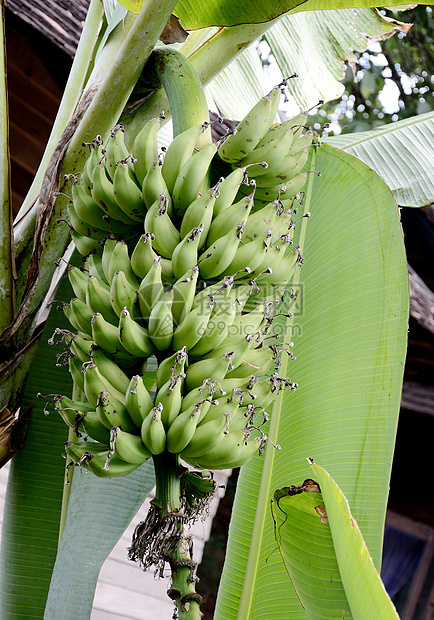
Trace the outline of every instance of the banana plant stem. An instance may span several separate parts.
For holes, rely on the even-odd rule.
[[[172,575],[172,583],[167,595],[176,603],[179,620],[199,620],[203,615],[200,610],[201,596],[194,591],[197,578],[195,574],[196,563],[192,560],[192,550],[191,537],[184,522],[184,516],[181,504],[181,474],[183,469],[179,461],[179,456],[165,451],[161,454],[153,456],[156,481],[156,494],[151,503],[160,513],[160,520],[162,528],[171,522],[175,522],[175,532],[173,540],[165,554],[165,561],[169,563]]]
[[[35,201],[50,158],[68,121],[72,114],[82,93],[83,86],[87,71],[90,63],[101,22],[103,9],[100,0],[91,0],[86,19],[62,99],[40,165],[29,190],[18,214],[17,218],[21,218]]]

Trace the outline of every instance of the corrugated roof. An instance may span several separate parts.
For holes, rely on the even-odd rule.
[[[6,0],[5,4],[12,12],[35,28],[69,55],[74,56],[88,8],[90,0]]]

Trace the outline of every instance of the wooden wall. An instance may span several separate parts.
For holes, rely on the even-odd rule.
[[[61,90],[49,73],[33,48],[31,39],[14,28],[13,18],[8,18],[6,29],[7,61],[9,100],[11,169],[12,185],[12,202],[15,215],[31,183],[40,161],[60,102]]]

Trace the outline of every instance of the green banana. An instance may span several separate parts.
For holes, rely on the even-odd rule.
[[[300,116],[288,120],[282,123],[277,123],[272,125],[265,134],[261,141],[257,144],[253,152],[247,157],[252,157],[254,153],[265,147],[276,144],[276,143],[280,138],[283,135],[289,130],[293,135],[293,141],[296,141],[294,121],[298,127],[301,121],[302,123],[301,115],[306,121],[306,116],[300,114]],[[247,163],[255,163],[251,161]],[[291,146],[287,149],[291,148]]]
[[[161,257],[161,261],[162,275],[166,278],[170,280],[174,278],[172,263],[171,259],[169,259]]]
[[[72,266],[68,266],[68,278],[74,292],[75,296],[83,302],[86,302],[86,288],[87,274],[79,268]]]
[[[136,290],[138,289],[138,281],[132,269],[128,249],[128,245],[123,241],[119,241],[114,246],[112,250],[112,255],[108,263],[108,269],[106,274],[108,282],[112,282],[115,273],[120,270],[124,272],[126,278],[132,287]]]
[[[92,336],[95,343],[107,354],[117,360],[128,360],[132,359],[132,355],[124,348],[119,339],[119,328],[106,321],[100,313],[94,313],[91,320]]]
[[[241,228],[237,228],[229,231],[227,234],[219,238],[202,253],[199,258],[199,263],[200,275],[205,279],[209,279],[217,277],[225,271],[235,257],[239,245],[241,234]]]
[[[136,276],[141,280],[145,278],[152,266],[157,255],[153,249],[152,244],[154,236],[152,233],[144,233],[140,238],[135,247],[131,256],[131,266]]]
[[[264,273],[257,278],[258,283],[261,285],[265,283],[270,283],[275,286],[279,286],[286,285],[292,276],[295,268],[299,260],[299,254],[295,251],[290,251],[287,253],[281,251],[280,260],[276,261],[275,264],[269,262],[267,263],[272,265],[272,273]],[[261,267],[256,271],[260,271]],[[264,265],[267,264],[265,260]]]
[[[76,356],[83,362],[89,361],[90,357],[89,356],[94,345],[91,340],[87,340],[81,337],[74,334],[69,345],[71,352]]]
[[[265,206],[254,213],[250,213],[245,226],[243,240],[249,239],[252,240],[261,235],[263,235],[274,226],[278,214],[279,204],[277,201],[269,203]]]
[[[261,98],[239,124],[234,133],[228,136],[225,141],[221,144],[218,150],[220,158],[229,163],[236,163],[240,161],[250,153],[264,136],[271,125],[277,113],[277,109],[279,104],[281,91],[279,87],[275,87],[267,96]]]
[[[168,213],[168,200],[166,194],[163,193],[149,208],[144,221],[144,226],[145,232],[153,233],[155,237],[153,241],[153,246],[157,252],[166,258],[171,258],[174,250],[180,241],[180,236],[179,232],[173,223]]]
[[[227,425],[227,421],[223,415],[218,419],[214,419],[206,423],[198,425],[190,441],[182,452],[182,458],[200,456],[207,453],[217,447],[217,445],[224,439],[224,431]]]
[[[125,393],[130,383],[130,379],[119,366],[118,364],[108,357],[105,354],[102,350],[97,347],[93,347],[89,356],[92,362],[97,366],[98,370],[104,379],[112,386],[120,392]]]
[[[127,475],[136,470],[140,466],[137,464],[127,463],[109,451],[95,455],[87,464],[89,470],[95,475],[102,478],[119,477]]]
[[[154,304],[149,317],[148,326],[149,335],[156,348],[160,351],[163,351],[169,348],[171,344],[173,336],[173,317],[172,308],[174,295],[172,289],[162,295],[161,299]]]
[[[225,178],[220,182],[218,188],[219,194],[216,198],[213,211],[214,217],[217,217],[223,211],[232,205],[238,193],[240,186],[246,177],[246,172],[244,168],[236,168]]]
[[[72,298],[69,304],[65,304],[63,308],[64,313],[73,327],[84,334],[91,336],[91,326],[90,322],[93,314],[86,304],[77,298]]]
[[[124,130],[123,125],[120,123],[110,131],[110,136],[107,142],[105,152],[105,166],[108,176],[113,182],[117,163],[121,161],[130,159],[130,155],[124,141]]]
[[[64,444],[66,453],[76,465],[82,466],[86,466],[89,461],[94,455],[106,453],[109,449],[109,444],[105,444],[95,441],[90,441],[80,440],[72,442],[69,441]]]
[[[261,443],[256,437],[252,438],[245,442],[245,436],[244,431],[240,430],[235,433],[230,433],[213,449],[206,454],[192,457],[185,456],[185,461],[191,465],[203,469],[228,469],[242,466],[260,449]]]
[[[81,183],[88,194],[91,195],[93,183],[92,182],[92,171],[96,164],[102,160],[104,156],[102,147],[103,143],[102,139],[99,134],[92,142],[87,144],[90,150],[90,154],[86,161],[83,171],[81,175]]]
[[[134,174],[130,169],[126,161],[120,161],[117,165],[113,180],[113,192],[117,203],[122,210],[133,220],[137,222],[142,222],[146,213],[146,209],[142,192],[136,183],[135,177],[133,178]]]
[[[301,152],[294,155],[289,155],[282,159],[279,165],[266,171],[268,173],[256,178],[257,188],[272,187],[280,183],[286,183],[292,180],[295,176],[301,172],[308,158],[308,154],[307,150],[302,150]]]
[[[210,406],[219,402],[218,400],[214,400],[214,395],[217,390],[218,382],[207,380],[202,385],[191,390],[184,395],[181,405],[181,413],[194,406],[199,413],[201,419],[205,414]]]
[[[88,195],[80,183],[73,183],[72,188],[73,207],[78,218],[84,221],[88,226],[93,227],[97,230],[104,231],[108,234],[111,230],[111,225],[105,218],[106,214],[97,204],[92,197]]]
[[[140,436],[123,431],[120,427],[113,427],[111,430],[111,434],[113,441],[114,454],[122,460],[129,464],[141,465],[153,455],[145,446],[142,441]]]
[[[227,340],[223,341],[221,345],[210,351],[201,358],[204,359],[209,359],[218,357],[228,353],[233,355],[231,364],[236,367],[241,363],[246,351],[252,347],[252,342],[245,337],[240,337],[238,338],[228,338]],[[191,355],[192,361],[194,361],[193,355]]]
[[[162,173],[169,193],[173,193],[173,188],[180,171],[184,164],[192,157],[195,145],[203,130],[203,125],[196,125],[189,128],[175,137],[169,146],[166,153],[162,169]]]
[[[188,409],[177,416],[167,430],[167,450],[172,453],[180,453],[189,443],[194,435],[199,418],[199,414],[193,405]]]
[[[157,455],[164,451],[166,444],[166,432],[161,419],[162,405],[158,403],[150,412],[143,422],[141,428],[141,435],[142,441],[147,449],[153,454]]]
[[[277,197],[286,200],[295,196],[303,189],[307,179],[307,172],[301,172],[287,182],[278,184],[272,187],[256,187],[255,199],[262,200],[270,202],[275,201]]]
[[[123,461],[109,451],[105,453],[97,454],[88,463],[88,469],[95,475],[102,478],[121,477],[129,474],[136,470],[140,465],[128,463]]]
[[[171,216],[173,211],[172,202],[172,196],[165,182],[162,171],[161,157],[157,157],[154,161],[143,181],[142,190],[144,201],[147,209],[149,210],[154,203],[162,196],[165,195],[167,203],[166,208],[169,216]]]
[[[62,396],[55,399],[54,409],[61,414],[67,425],[74,429],[77,425],[77,416],[81,417],[89,411],[95,411],[91,404],[78,401],[74,401],[68,397]]]
[[[92,196],[97,205],[111,218],[112,226],[115,220],[129,226],[135,226],[135,221],[126,214],[119,206],[114,195],[113,183],[107,175],[104,164],[98,163],[93,169],[91,178],[92,180]]]
[[[151,167],[155,159],[158,155],[158,147],[157,134],[160,127],[163,115],[154,118],[147,122],[135,137],[132,149],[132,153],[134,160],[134,170],[137,180],[141,187],[148,171]]]
[[[125,462],[115,455],[111,449],[107,445],[92,441],[70,442],[66,448],[66,453],[76,465],[88,469],[95,475],[99,477],[118,477],[126,475],[137,469],[139,465]]]
[[[309,132],[298,136],[296,140],[294,140],[293,144],[288,154],[294,155],[303,149],[309,148],[313,143],[313,134]]]
[[[135,425],[140,429],[144,420],[151,410],[154,404],[151,396],[144,384],[141,376],[137,375],[133,376],[125,393],[126,406],[129,414]]]
[[[270,141],[267,145],[259,148],[255,148],[247,157],[240,161],[238,165],[244,167],[249,166],[247,173],[250,178],[255,178],[266,174],[271,170],[278,169],[291,147],[295,136],[289,128],[274,141]],[[263,166],[261,162],[265,162],[267,166]]]
[[[99,279],[103,284],[107,284],[104,272],[102,268],[102,259],[100,254],[95,253],[91,253],[86,259],[85,266],[88,271],[89,275],[93,276]]]
[[[101,247],[99,243],[99,240],[88,236],[89,235],[83,235],[79,233],[73,228],[70,232],[71,238],[75,245],[78,251],[82,256],[86,256],[94,252],[101,252]]]
[[[72,202],[69,202],[67,206],[67,211],[70,224],[75,231],[80,235],[84,237],[89,237],[96,241],[100,241],[107,236],[107,230],[102,230],[100,226],[96,227],[90,224],[86,221],[79,217],[76,211]],[[105,221],[101,219],[101,223]]]
[[[229,370],[226,374],[226,378],[243,378],[257,374],[265,374],[271,367],[273,365],[274,359],[273,353],[269,347],[260,348],[247,350],[243,357],[242,363],[232,370]]]
[[[88,400],[96,410],[101,398],[99,396],[101,392],[105,392],[110,393],[110,396],[120,402],[124,402],[125,400],[124,394],[115,388],[100,372],[96,364],[90,363],[86,363],[82,366],[84,374],[84,388],[83,390]]]
[[[94,314],[97,312],[103,315],[104,319],[113,325],[118,325],[118,317],[112,307],[109,287],[101,282],[98,277],[89,276],[87,280],[86,293],[86,304]]]
[[[173,250],[172,259],[172,266],[175,277],[180,278],[187,271],[193,268],[198,263],[198,248],[201,247],[200,242],[202,237],[202,233],[204,229],[204,224],[202,224],[196,228],[193,228],[188,235],[183,238]]]
[[[162,407],[161,417],[163,424],[166,429],[170,427],[174,420],[178,415],[181,408],[182,396],[182,378],[179,376],[174,379],[169,380],[158,390],[156,397],[156,402],[161,403]]]
[[[200,305],[208,304],[210,298],[221,290],[223,281],[219,281],[211,285],[205,282],[206,286],[197,292],[194,298],[192,308],[194,309]]]
[[[81,419],[81,422],[79,426],[79,431],[82,431],[86,434],[92,439],[96,441],[100,442],[104,444],[109,444],[110,438],[110,432],[102,423],[96,411],[92,410],[84,413]]]
[[[186,161],[182,167],[174,184],[172,196],[175,214],[179,216],[183,216],[189,206],[198,196],[200,191],[205,189],[204,185],[208,186],[208,174],[211,161],[216,153],[217,149],[214,143],[208,144]]]
[[[157,369],[156,376],[156,383],[159,388],[165,384],[172,376],[177,374],[178,368],[181,368],[187,359],[187,349],[184,345],[180,350],[177,351],[171,356],[162,360],[159,365]]]
[[[218,191],[216,188],[210,188],[212,189],[200,196],[189,205],[182,219],[180,230],[181,237],[184,238],[196,228],[202,225],[202,230],[199,242],[199,247],[203,246],[207,237],[213,215],[213,209]]]
[[[82,364],[81,360],[77,357],[72,357],[68,359],[69,370],[73,380],[76,386],[82,391],[84,391],[84,378],[82,370]]]
[[[122,310],[126,307],[130,313],[134,316],[137,314],[135,303],[138,296],[138,292],[136,288],[132,286],[126,277],[124,271],[119,270],[114,273],[112,280],[109,294],[111,305],[116,315],[120,317]]]
[[[247,266],[253,271],[259,267],[259,266],[264,260],[268,251],[271,246],[272,238],[272,231],[270,230],[265,236],[259,237],[252,241],[246,240],[246,243],[241,242],[235,255],[231,263],[221,275],[230,275],[240,271]]]
[[[138,430],[136,426],[129,416],[127,408],[123,402],[107,391],[101,391],[99,394],[96,409],[97,414],[102,424],[108,429],[110,429],[114,426],[120,426],[125,432],[136,433]]]
[[[164,294],[164,288],[161,276],[162,270],[160,257],[156,256],[151,267],[139,286],[138,293],[138,300],[142,318],[148,320],[152,309]]]
[[[105,276],[106,282],[109,283],[111,282],[111,277],[109,269],[109,265],[115,248],[118,242],[112,237],[108,237],[104,242],[103,247],[101,258],[101,266]]]
[[[172,311],[175,324],[179,325],[185,317],[191,311],[195,295],[199,272],[199,268],[195,265],[192,269],[190,269],[180,278],[174,283],[173,288],[174,298],[173,300]]]
[[[120,312],[119,329],[119,339],[123,347],[133,356],[139,358],[148,357],[155,352],[155,347],[147,329],[139,325],[131,316],[127,308],[125,308]]]
[[[228,336],[230,328],[235,318],[236,310],[235,292],[228,287],[215,305],[205,328],[205,330],[199,341],[190,349],[189,353],[195,357],[200,357],[219,347]]]
[[[191,310],[182,320],[175,330],[173,335],[172,348],[178,350],[185,346],[188,349],[194,347],[197,342],[199,342],[202,336],[206,331],[207,325],[214,307],[215,303],[212,299],[208,299],[207,303],[201,303]]]
[[[54,404],[54,410],[57,411],[67,425],[71,428],[76,429],[80,424],[81,420],[85,413],[94,409],[89,403],[84,403],[72,400],[66,396],[62,396],[57,398]]]
[[[254,191],[247,197],[245,197],[231,206],[231,208],[220,213],[212,222],[209,231],[206,243],[209,246],[241,224],[246,220],[248,221],[248,218],[253,205]]]
[[[201,360],[189,365],[186,370],[185,389],[188,392],[193,389],[201,386],[206,379],[209,379],[213,381],[221,381],[225,376],[231,366],[231,357],[227,355],[223,355],[215,358]]]
[[[217,398],[219,403],[209,407],[205,415],[201,415],[198,424],[203,425],[213,420],[221,420],[222,418],[226,421],[225,429],[229,430],[229,424],[231,419],[237,412],[240,405],[234,398],[231,402],[226,396]]]

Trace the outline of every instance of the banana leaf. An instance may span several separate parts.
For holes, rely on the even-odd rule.
[[[219,2],[194,0],[179,0],[174,13],[180,20],[183,27],[187,30],[193,30],[210,26],[236,26],[242,24],[255,24],[269,21],[278,17],[287,12],[310,11],[351,8],[369,8],[377,6],[372,0],[335,0],[331,1],[325,0],[288,0],[278,3],[271,1],[258,3],[244,2],[235,3],[230,0],[223,0]],[[118,0],[121,4],[134,13],[138,13],[146,0]],[[431,4],[425,1],[419,4]]]
[[[434,111],[383,126],[367,132],[358,132],[325,138],[327,142],[359,158],[379,174],[392,191],[399,206],[422,207],[432,203],[434,192],[434,176],[432,172],[434,168]]]
[[[398,615],[373,564],[357,524],[351,513],[347,500],[336,483],[323,468],[309,460],[316,480],[308,479],[301,485],[293,485],[276,491],[271,503],[276,539],[287,571],[309,618],[313,620],[338,619],[344,617],[348,619],[369,620],[373,617],[398,620]]]
[[[302,481],[311,475],[306,460],[308,456],[323,464],[340,485],[351,506],[377,570],[380,565],[383,528],[399,405],[405,355],[408,314],[408,280],[402,235],[395,201],[390,191],[377,175],[358,159],[324,144],[316,154],[316,169],[323,175],[314,182],[307,206],[312,215],[307,226],[298,308],[288,339],[293,340],[296,359],[288,364],[289,377],[300,385],[295,392],[286,392],[274,405],[271,417],[270,436],[283,447],[278,452],[268,445],[264,458],[256,457],[242,468],[231,523],[226,558],[217,601],[216,619],[280,617],[305,620],[306,616],[277,553],[270,510],[270,500],[275,489],[287,485],[289,481]]]
[[[407,27],[399,22],[388,21],[375,9],[358,9],[319,11],[285,15],[267,30],[264,37],[270,48],[270,55],[275,61],[282,76],[288,76],[296,73],[298,77],[288,81],[289,100],[293,110],[298,106],[304,109],[316,104],[320,99],[328,101],[341,97],[345,86],[340,82],[345,72],[344,61],[354,59],[354,50],[364,51],[370,42],[390,37],[394,33]],[[256,46],[250,46],[206,86],[207,93],[222,114],[230,118],[240,119],[248,112],[259,97],[266,94],[274,85],[276,70],[261,71]],[[185,50],[192,44],[187,40]],[[353,25],[351,29],[346,28],[349,22]],[[210,29],[209,37],[215,32]]]

